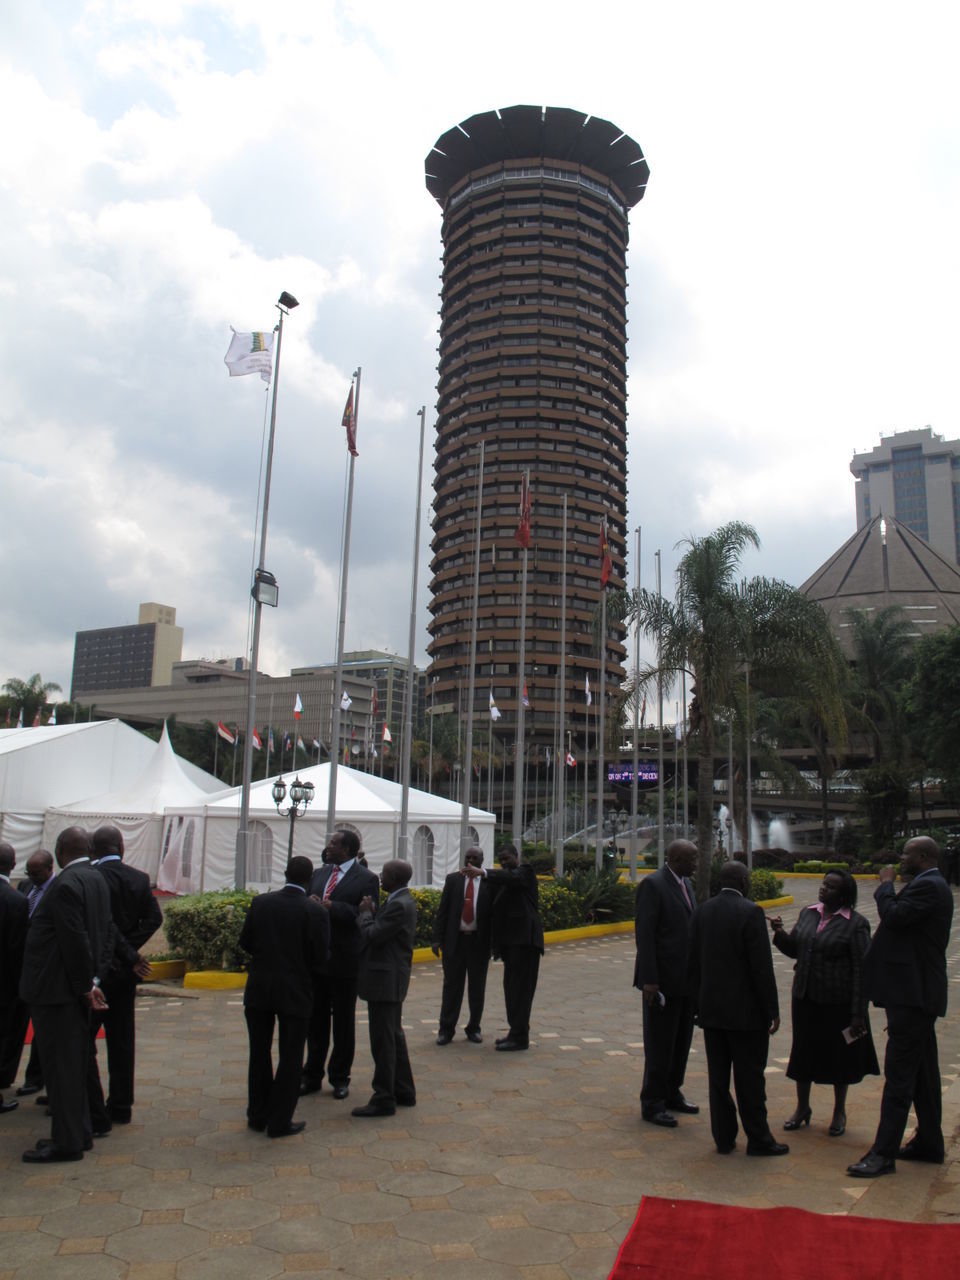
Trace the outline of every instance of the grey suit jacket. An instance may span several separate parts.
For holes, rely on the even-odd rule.
[[[391,897],[376,915],[361,914],[358,921],[362,944],[358,980],[358,995],[367,1001],[402,1002],[406,995],[410,981],[417,915],[416,903],[408,889],[404,888]]]

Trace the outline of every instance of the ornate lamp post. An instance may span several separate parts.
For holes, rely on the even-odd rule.
[[[290,821],[288,848],[288,862],[293,855],[296,818],[305,813],[314,796],[314,784],[308,781],[302,782],[297,774],[289,789],[290,803],[286,809],[281,807],[287,794],[287,788],[281,776],[272,786],[272,796],[278,812],[283,817],[289,815]]]

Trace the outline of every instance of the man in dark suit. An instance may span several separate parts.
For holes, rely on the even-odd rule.
[[[529,865],[521,863],[516,846],[509,844],[503,847],[499,855],[500,869],[488,872],[467,866],[464,870],[467,876],[484,876],[492,890],[491,915],[491,943],[493,956],[503,960],[503,987],[509,1032],[507,1036],[496,1040],[495,1047],[498,1051],[520,1051],[529,1049],[530,1016],[537,983],[540,959],[544,951],[543,929],[539,914],[538,886],[535,873]]]
[[[303,1073],[301,1094],[320,1091],[325,1069],[335,1098],[341,1100],[348,1097],[351,1072],[355,1049],[355,1015],[361,938],[357,928],[358,908],[364,896],[377,902],[379,895],[379,879],[359,863],[359,839],[352,831],[336,831],[326,851],[327,862],[316,871],[311,882],[311,894],[329,914],[331,933],[329,970],[317,981],[307,1039],[308,1054]],[[331,1029],[333,1042],[328,1064],[327,1056],[331,1041]]]
[[[748,1156],[776,1156],[788,1153],[789,1147],[774,1140],[767,1121],[765,1075],[770,1036],[779,1029],[779,1005],[771,952],[763,910],[749,901],[749,873],[743,863],[727,862],[721,870],[719,894],[698,906],[692,924],[690,959],[691,986],[698,1022],[703,1029],[708,1069],[711,1132],[720,1154],[733,1151],[737,1132],[737,1108],[747,1139]],[[737,1099],[736,1108],[730,1093],[731,1066]]]
[[[901,876],[909,881],[898,895],[894,888],[896,872],[892,866],[881,869],[875,897],[880,920],[866,955],[864,977],[867,994],[874,1004],[886,1009],[888,1038],[884,1064],[884,1085],[879,1126],[870,1152],[846,1170],[851,1176],[867,1178],[895,1172],[895,1158],[943,1163],[942,1100],[935,1021],[947,1011],[946,954],[954,906],[951,892],[939,869],[939,848],[931,838],[919,837],[906,842],[901,858]],[[916,1108],[917,1130],[904,1147],[900,1148],[911,1105]]]
[[[676,840],[667,848],[664,868],[640,880],[635,898],[635,934],[637,953],[633,985],[642,992],[645,1065],[640,1097],[642,1119],[662,1127],[674,1128],[678,1124],[672,1112],[697,1115],[699,1107],[685,1100],[682,1088],[693,1031],[693,1005],[688,986],[690,931],[696,899],[690,876],[697,865],[698,847],[687,840]]]
[[[328,913],[306,895],[314,869],[308,858],[295,855],[287,865],[284,888],[278,892],[258,895],[251,904],[238,942],[251,956],[243,1002],[249,1037],[248,1100],[248,1126],[275,1139],[300,1132],[306,1124],[292,1119],[299,1095],[304,1049],[316,980],[326,967],[329,953],[330,926]],[[271,1058],[275,1020],[278,1025],[278,1063],[275,1075]]]
[[[17,885],[18,892],[26,898],[28,917],[32,917],[43,896],[55,879],[55,866],[53,856],[48,850],[42,849],[29,856],[26,863],[27,878]],[[12,1065],[12,1076],[16,1075],[30,1020],[28,1007],[25,1001],[18,998],[16,1011],[12,1022],[6,1047],[3,1056],[9,1053],[9,1061]],[[43,1076],[36,1035],[31,1042],[23,1083],[16,1091],[18,1096],[40,1095],[43,1088]],[[46,1096],[38,1096],[37,1101],[46,1105]]]
[[[404,861],[390,860],[383,867],[382,882],[388,896],[381,910],[374,916],[375,901],[366,896],[359,905],[358,929],[362,942],[357,992],[368,1004],[369,1039],[374,1065],[371,1099],[368,1104],[353,1109],[352,1116],[365,1117],[394,1115],[397,1105],[414,1106],[416,1101],[415,1087],[402,1025],[402,1005],[409,986],[416,929],[417,906],[407,887],[412,874],[412,866]]]
[[[446,876],[433,928],[432,950],[435,955],[442,954],[443,982],[437,1044],[443,1046],[453,1040],[462,1004],[465,985],[467,990],[469,1017],[465,1032],[467,1039],[478,1044],[482,1042],[481,1025],[490,952],[490,886],[485,878],[467,876],[465,869]],[[478,846],[471,846],[464,856],[465,867],[482,868],[483,852]]]
[[[102,1129],[108,1129],[112,1123],[127,1124],[131,1120],[134,1097],[135,1053],[135,1006],[137,982],[149,973],[149,964],[140,956],[140,950],[162,925],[162,914],[151,890],[149,876],[123,862],[124,842],[118,827],[106,825],[95,830],[92,841],[96,869],[107,882],[115,931],[114,963],[102,979],[102,989],[109,1008],[92,1018],[94,1036],[102,1023],[105,1032],[109,1077],[109,1090],[105,1103],[97,1104],[102,1096],[93,1046],[94,1108],[101,1114],[94,1117]]]
[[[109,966],[113,945],[109,895],[105,880],[90,864],[90,838],[84,830],[73,826],[61,833],[56,842],[56,857],[61,870],[35,910],[27,932],[20,991],[29,1006],[43,1067],[52,1116],[51,1139],[22,1154],[26,1163],[44,1163],[79,1160],[93,1142],[87,1094],[90,1010],[105,1007],[99,976]]]
[[[23,1041],[22,1033],[17,1040],[17,1033],[22,1005],[19,995],[19,984],[28,918],[27,900],[10,885],[10,878],[16,859],[15,851],[9,843],[0,841],[0,1088],[6,1088],[13,1084],[19,1064]],[[5,1101],[0,1094],[0,1115],[15,1110],[18,1105],[16,1100]]]

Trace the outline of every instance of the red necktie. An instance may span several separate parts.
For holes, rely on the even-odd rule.
[[[337,883],[339,875],[339,865],[335,865],[325,887],[323,897],[325,899],[329,898]]]
[[[467,877],[467,882],[465,888],[462,918],[464,924],[472,924],[474,920],[474,886],[473,877]]]

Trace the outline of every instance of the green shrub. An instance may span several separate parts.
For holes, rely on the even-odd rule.
[[[224,890],[186,896],[168,902],[164,915],[164,929],[170,951],[185,959],[192,968],[212,970],[226,969],[237,970],[244,967],[248,958],[239,946],[239,937],[247,912],[255,894],[249,890]]]
[[[753,902],[774,899],[780,897],[783,891],[783,881],[776,876],[771,870],[762,868],[755,868],[751,874],[750,893],[750,898]]]
[[[622,883],[616,870],[605,869],[600,872],[575,870],[558,883],[567,885],[578,896],[583,923],[605,923],[632,919],[634,915],[635,886],[629,883]]]
[[[586,923],[578,895],[566,884],[559,881],[546,884],[541,884],[539,888],[539,908],[544,931],[552,931],[577,927]]]
[[[555,856],[553,850],[546,846],[539,844],[524,847],[523,861],[532,868],[537,875],[553,875],[555,864]]]
[[[596,857],[595,850],[590,849],[585,855],[582,850],[566,849],[564,855],[564,874],[567,875],[574,872],[594,872],[596,867]]]
[[[847,869],[848,864],[844,861],[829,861],[812,859],[802,862],[794,862],[793,871],[797,873],[824,874],[830,871],[839,871]]]
[[[432,945],[433,931],[441,894],[440,890],[433,888],[414,888],[409,891],[416,902],[418,911],[415,943],[415,947],[428,947]]]

